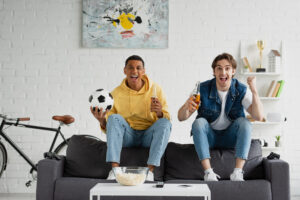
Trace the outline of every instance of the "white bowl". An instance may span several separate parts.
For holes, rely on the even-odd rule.
[[[122,185],[129,186],[134,186],[139,185],[144,183],[148,174],[149,168],[147,167],[114,167],[113,170],[113,172],[115,176],[118,183]]]

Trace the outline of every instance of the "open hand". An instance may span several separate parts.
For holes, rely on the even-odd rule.
[[[106,124],[106,115],[108,111],[109,110],[107,110],[103,112],[103,108],[93,107],[95,108],[91,107],[90,108],[91,112],[94,116],[100,123],[103,126],[107,125]]]

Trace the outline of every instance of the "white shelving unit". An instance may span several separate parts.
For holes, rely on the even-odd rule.
[[[277,76],[281,75],[279,73],[271,72],[242,72],[243,75],[248,76]]]
[[[282,149],[282,147],[278,147],[273,146],[269,147],[262,147],[263,150],[270,151],[281,151]]]
[[[260,97],[260,100],[265,101],[275,101],[280,100],[280,97]]]
[[[266,118],[267,113],[275,112],[280,113],[284,116],[284,99],[284,92],[285,88],[283,88],[283,92],[280,97],[266,97],[267,91],[272,80],[286,80],[284,73],[286,71],[286,67],[284,64],[284,47],[282,41],[265,41],[265,48],[263,51],[263,57],[262,64],[263,68],[266,68],[266,72],[249,72],[246,68],[243,67],[242,58],[247,57],[250,65],[254,71],[259,64],[259,51],[256,45],[256,41],[241,41],[240,54],[240,62],[238,62],[238,69],[237,78],[246,84],[247,82],[247,77],[252,76],[256,76],[256,84],[261,101],[264,107],[264,114]],[[253,127],[252,138],[256,138],[263,139],[268,143],[268,146],[262,148],[264,156],[268,155],[272,150],[284,155],[284,139],[285,135],[284,130],[284,122],[267,122],[252,122]],[[278,50],[281,55],[281,68],[280,73],[272,71],[268,69],[268,53],[272,50]],[[282,139],[282,147],[275,147],[275,135],[281,135]]]
[[[254,121],[256,122],[251,122],[252,125],[266,126],[267,125],[280,125],[283,123],[279,122],[267,122],[269,121],[264,122]]]

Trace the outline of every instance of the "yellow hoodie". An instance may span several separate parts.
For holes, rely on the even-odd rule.
[[[143,87],[138,91],[133,90],[129,88],[126,84],[126,78],[122,81],[121,85],[114,89],[111,93],[114,99],[114,104],[112,109],[108,112],[107,117],[113,114],[119,114],[129,123],[130,127],[136,130],[145,130],[149,128],[158,118],[155,112],[150,111],[151,99],[156,89],[156,95],[160,102],[162,106],[163,117],[170,120],[170,116],[168,110],[168,106],[163,92],[161,87],[149,80],[145,74],[142,79],[143,79],[145,83]]]

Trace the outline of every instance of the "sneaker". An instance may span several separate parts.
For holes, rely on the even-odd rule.
[[[149,170],[146,178],[147,181],[154,181],[154,176],[153,172]]]
[[[116,178],[113,172],[113,170],[110,170],[109,174],[108,175],[107,180],[115,180]]]
[[[218,181],[218,177],[219,178],[221,177],[212,171],[208,172],[205,172],[204,179],[204,181]]]
[[[121,169],[119,167],[116,167],[112,168],[112,169],[109,173],[108,178],[107,176],[107,180],[115,180],[116,179],[115,174],[122,173]]]
[[[243,176],[243,172],[240,168],[240,170],[236,170],[236,168],[230,176],[230,180],[233,181],[244,181]]]

